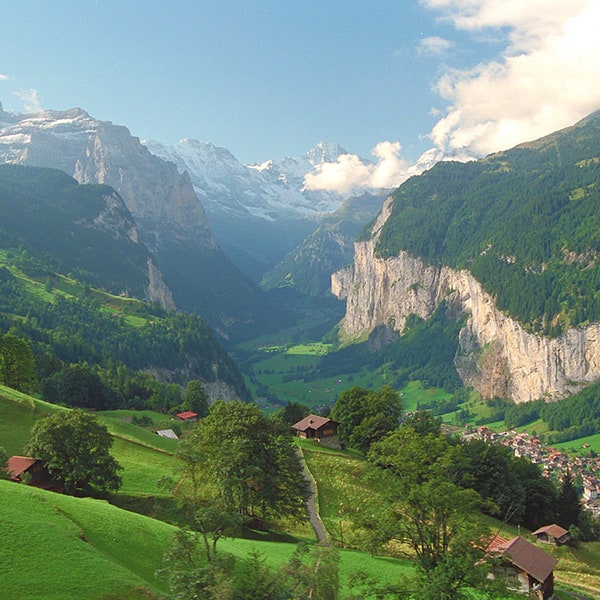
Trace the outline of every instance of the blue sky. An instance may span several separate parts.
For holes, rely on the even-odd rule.
[[[339,143],[351,153],[375,160],[371,152],[381,142],[390,142],[400,165],[409,165],[431,146],[482,154],[559,129],[600,107],[600,0],[376,0],[370,1],[306,0],[250,1],[210,0],[166,1],[108,0],[86,1],[6,0],[1,3],[0,34],[0,98],[6,110],[18,112],[79,106],[98,118],[127,126],[134,135],[173,144],[185,136],[227,147],[240,161],[248,163],[299,155],[321,140]]]

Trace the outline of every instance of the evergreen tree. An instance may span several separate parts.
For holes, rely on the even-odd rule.
[[[582,508],[574,483],[572,473],[568,469],[562,478],[560,490],[556,503],[556,511],[558,524],[567,529],[573,525],[578,526],[580,515]]]
[[[34,389],[36,382],[35,362],[32,351],[29,345],[25,340],[10,334],[0,336],[0,384],[4,385],[22,392],[29,392]]]

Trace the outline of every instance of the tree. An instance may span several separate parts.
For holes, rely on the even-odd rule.
[[[183,402],[181,406],[181,411],[191,411],[197,413],[200,419],[208,415],[209,404],[207,396],[202,383],[199,379],[189,381],[183,394]]]
[[[25,340],[10,334],[0,336],[0,384],[26,393],[33,390],[37,381],[35,369],[35,362],[32,351],[29,345]]]
[[[561,481],[561,488],[556,503],[557,523],[568,530],[572,525],[579,526],[579,519],[582,508],[573,480],[572,473],[568,469]]]
[[[109,453],[113,443],[113,439],[107,429],[101,425],[96,417],[79,409],[56,413],[36,423],[32,429],[31,438],[25,449],[26,453],[40,459],[56,481],[64,485],[65,492],[69,494],[115,491],[121,486],[121,479],[117,472],[122,468]]]
[[[428,433],[422,436],[410,426],[403,425],[402,427],[373,444],[366,458],[378,466],[387,470],[400,478],[405,485],[420,484],[435,477],[447,477],[453,473],[457,464],[460,453],[460,446],[451,444],[449,438],[442,434]]]
[[[297,402],[288,402],[284,408],[279,411],[278,415],[284,423],[292,425],[309,415],[311,411],[307,406]]]
[[[389,386],[385,386],[378,391],[368,390],[357,385],[342,392],[336,402],[330,415],[339,425],[338,432],[341,440],[358,449],[366,452],[373,442],[383,438],[387,434],[397,429],[402,407],[398,394]]]
[[[309,490],[302,473],[302,467],[289,438],[279,430],[276,422],[270,420],[253,404],[218,401],[211,405],[208,416],[200,421],[197,428],[181,441],[179,455],[184,461],[184,474],[194,486],[193,501],[197,502],[202,482],[207,479],[215,486],[218,497],[227,510],[245,516],[266,518],[267,513],[284,514],[294,517],[304,516]]]
[[[4,447],[0,446],[0,479],[9,479],[8,462],[7,462],[9,457],[7,452],[5,451]]]
[[[172,597],[181,600],[228,600],[233,599],[233,583],[230,576],[233,566],[233,559],[229,556],[222,557],[218,560],[207,562],[205,556],[201,551],[197,533],[179,529],[173,536],[173,544],[165,554],[163,560],[165,567],[158,574],[169,580]]]
[[[118,404],[116,393],[105,385],[97,374],[92,371],[87,365],[79,364],[73,364],[64,367],[45,381],[43,387],[43,396],[45,400],[57,404],[65,404],[72,407],[85,408],[104,410],[112,408]]]

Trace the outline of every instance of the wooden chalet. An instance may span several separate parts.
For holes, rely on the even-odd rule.
[[[196,422],[198,419],[198,414],[194,412],[190,411],[185,411],[174,415],[175,417],[176,418],[185,422]]]
[[[554,578],[553,571],[558,562],[554,557],[548,554],[523,538],[518,536],[510,540],[506,540],[496,535],[488,545],[488,553],[496,559],[491,576],[495,578],[503,578],[509,590],[526,595],[537,600],[552,600],[556,598],[554,591]]]
[[[39,488],[54,491],[62,491],[62,487],[55,482],[41,460],[36,458],[21,456],[11,456],[7,462],[9,476],[12,482],[23,483]]]
[[[562,545],[568,543],[571,537],[569,531],[556,524],[553,524],[542,527],[535,531],[531,534],[536,537],[537,540],[543,543],[547,543],[557,545]]]
[[[329,418],[311,414],[291,426],[296,430],[298,437],[302,437],[308,439],[314,439],[318,441],[330,437],[337,436],[337,423]]]

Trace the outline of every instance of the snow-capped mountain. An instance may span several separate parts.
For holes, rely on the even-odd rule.
[[[125,127],[96,119],[78,107],[64,111],[42,111],[27,115],[5,112],[0,104],[0,162],[59,169],[74,177],[79,183],[98,183],[110,185],[120,194],[136,223],[141,241],[154,255],[179,308],[198,311],[224,338],[255,327],[261,329],[273,320],[274,311],[265,300],[264,295],[218,246],[202,203],[198,197],[186,172],[179,172],[176,165],[153,154]],[[221,161],[215,156],[211,168],[218,169]]]
[[[175,146],[166,146],[156,141],[142,141],[151,153],[176,164],[180,172],[187,171],[198,195],[209,214],[230,213],[239,216],[253,216],[271,221],[283,218],[303,218],[336,211],[342,204],[346,196],[332,191],[312,191],[304,189],[304,177],[324,162],[336,162],[337,158],[346,153],[339,145],[321,142],[299,158],[285,158],[278,162],[271,160],[259,164],[245,165],[239,162],[232,153],[211,143],[190,139],[183,139]]]

